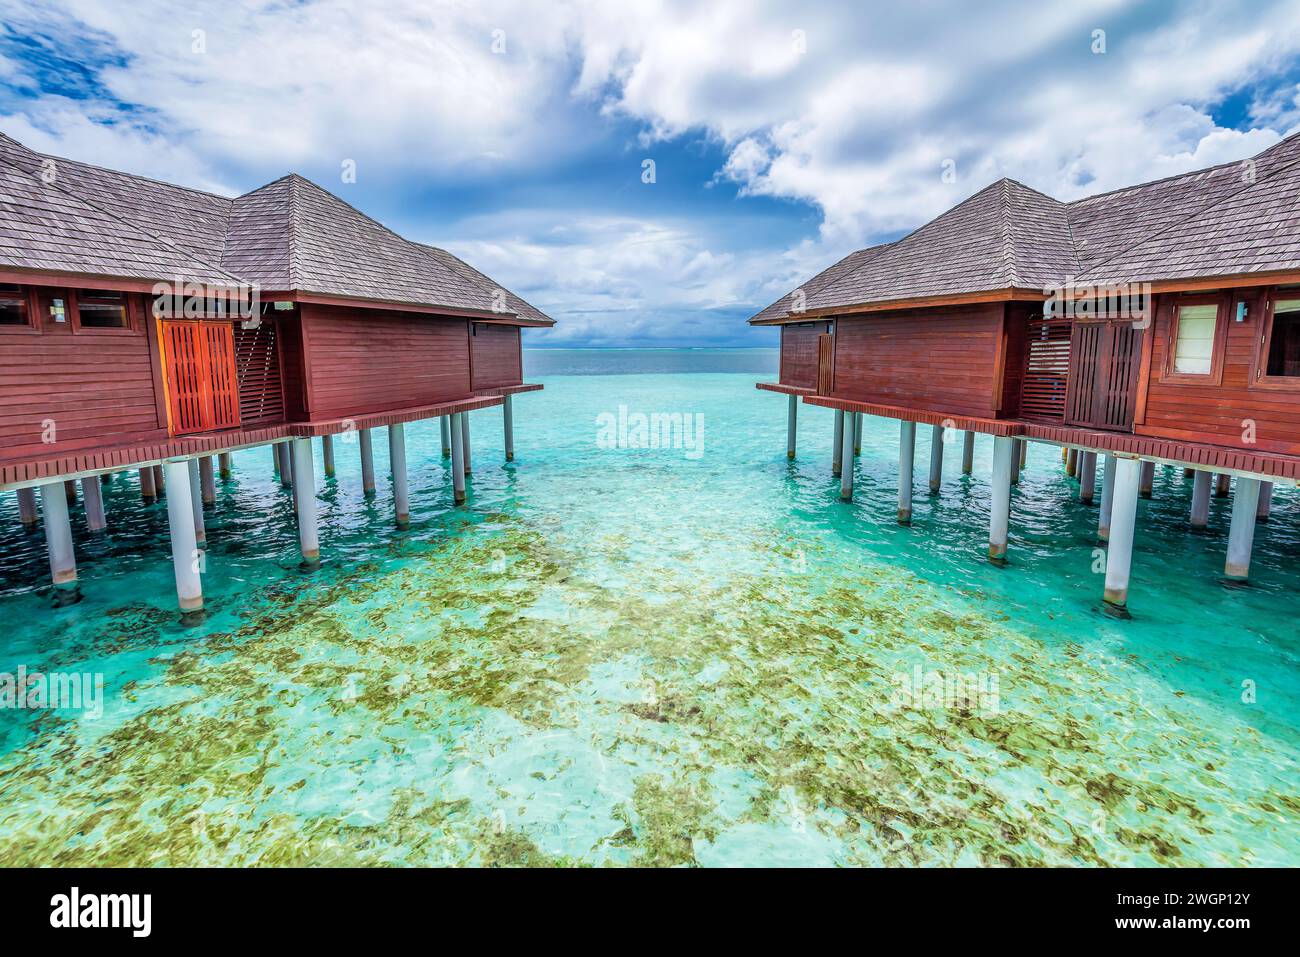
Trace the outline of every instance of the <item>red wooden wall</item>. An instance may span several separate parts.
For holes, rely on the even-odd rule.
[[[0,461],[24,461],[130,441],[151,441],[166,438],[165,418],[160,421],[160,405],[156,395],[152,340],[145,325],[143,299],[134,296],[131,330],[74,329],[72,322],[56,323],[48,318],[48,295],[65,295],[59,290],[40,290],[39,330],[7,331],[0,335]],[[42,442],[46,421],[53,422],[56,445]]]
[[[1164,370],[1168,351],[1173,295],[1159,296],[1150,359],[1144,418],[1134,427],[1137,434],[1288,454],[1300,454],[1300,392],[1253,388],[1255,354],[1263,311],[1260,289],[1243,289],[1233,294],[1228,312],[1221,385],[1165,381]],[[1236,302],[1244,300],[1249,306],[1246,322],[1235,322]],[[1249,420],[1254,423],[1254,442],[1246,441]]]
[[[472,387],[474,391],[522,384],[520,328],[516,326],[470,323],[470,342],[472,361]]]
[[[815,389],[817,385],[818,361],[818,336],[828,331],[829,323],[819,322],[806,324],[781,325],[780,367],[779,384]]]
[[[835,365],[835,396],[930,411],[994,418],[1001,401],[999,351],[1002,347],[1004,306],[1002,302],[842,317],[836,320]]]
[[[466,395],[470,392],[468,321],[402,312],[304,304],[300,306],[308,406],[312,419],[338,418],[356,414],[429,404]]]

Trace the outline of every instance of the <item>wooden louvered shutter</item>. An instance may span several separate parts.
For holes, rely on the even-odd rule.
[[[831,395],[834,389],[834,339],[832,335],[827,333],[823,333],[818,336],[817,343],[817,376],[816,389],[818,395]]]
[[[1035,316],[1029,320],[1027,330],[1026,364],[1021,387],[1020,415],[1024,418],[1062,422],[1064,417],[1070,364],[1071,320],[1067,318],[1046,318]]]
[[[233,332],[232,324],[183,321],[164,321],[160,323],[166,373],[170,431],[175,435],[235,427],[240,423],[237,379],[235,374]]]
[[[1070,367],[1070,379],[1067,393],[1065,422],[1069,424],[1111,430],[1128,431],[1132,429],[1144,331],[1129,322],[1076,322],[1073,327]]]
[[[263,322],[254,328],[235,328],[236,373],[238,380],[241,421],[246,424],[283,420],[284,416],[283,393],[275,323]]]

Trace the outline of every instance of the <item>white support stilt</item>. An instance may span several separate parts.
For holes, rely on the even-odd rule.
[[[107,529],[107,524],[100,480],[95,476],[90,476],[81,480],[85,513],[88,529],[92,532],[99,532]]]
[[[1070,448],[1066,452],[1066,474],[1070,477],[1075,477],[1077,470],[1077,466],[1078,450]]]
[[[445,415],[440,417],[440,422],[442,446],[442,453],[443,457],[449,457],[451,453],[451,437],[450,416]]]
[[[193,487],[193,470],[185,460],[168,460],[165,467],[172,490],[167,503],[172,557],[179,605],[184,623],[195,623],[203,617],[203,600],[201,579],[202,557],[195,535],[196,521],[193,503],[201,497]]]
[[[197,544],[202,545],[206,543],[206,536],[204,515],[201,494],[201,477],[199,460],[191,459],[186,462],[187,474],[187,487],[191,500],[191,513],[193,520],[194,537]],[[177,494],[175,488],[172,494]]]
[[[1095,495],[1097,453],[1092,451],[1081,452],[1079,463],[1078,474],[1080,484],[1079,495],[1079,500],[1082,504],[1089,505],[1093,503]]]
[[[285,442],[281,442],[276,445],[277,453],[279,455],[281,484],[283,488],[289,489],[293,486],[292,465],[289,444]]]
[[[409,492],[405,451],[404,426],[400,423],[388,426],[388,433],[393,492],[397,527],[406,530],[409,526]]]
[[[281,467],[281,458],[278,445],[273,444],[269,446],[272,452],[273,470],[273,476],[278,479],[280,475]]]
[[[1270,481],[1260,481],[1259,500],[1256,516],[1258,522],[1265,522],[1269,520],[1271,509],[1271,505],[1274,483]]]
[[[335,465],[333,445],[333,437],[330,435],[323,435],[321,439],[323,459],[324,477],[329,478],[334,477],[336,472]]]
[[[1012,486],[1019,485],[1021,462],[1021,444],[1020,440],[1013,440],[1013,448],[1011,464],[1011,471],[1010,481]]]
[[[1217,475],[1215,484],[1214,497],[1219,498],[1223,498],[1228,497],[1231,487],[1232,478],[1231,474],[1221,473]]]
[[[1196,470],[1194,479],[1190,518],[1190,526],[1195,529],[1205,529],[1208,525],[1210,510],[1213,474],[1203,470]]]
[[[1231,581],[1244,581],[1248,580],[1260,492],[1260,483],[1258,479],[1238,477],[1233,497],[1231,522],[1225,567],[1225,576]]]
[[[468,476],[472,474],[471,458],[470,417],[468,412],[459,413],[461,420],[461,430],[463,441],[463,469],[464,475]]]
[[[31,488],[24,488],[17,491],[20,519],[23,525],[30,528],[36,525],[39,521],[39,512],[36,500],[35,490]]]
[[[912,517],[912,501],[914,472],[916,422],[900,421],[899,487],[897,520],[900,525],[910,526]]]
[[[1029,443],[1028,440],[1022,439],[1018,441],[1020,454],[1019,455],[1019,467],[1022,471],[1027,465],[1027,452]]]
[[[451,416],[450,428],[453,488],[454,494],[454,501],[459,504],[466,500],[465,479],[464,441],[462,436],[463,422],[463,413],[456,413]]]
[[[224,452],[219,454],[219,474],[222,481],[226,481],[230,479],[232,475],[232,454],[228,452]]]
[[[508,394],[503,397],[503,420],[504,430],[505,460],[510,463],[514,458],[514,446],[512,396]]]
[[[56,481],[40,486],[41,501],[51,575],[54,588],[53,594],[55,607],[63,607],[80,601],[74,549],[66,493],[63,482]]]
[[[154,479],[154,472],[152,466],[145,466],[139,470],[139,476],[141,492],[141,497],[146,504],[154,502],[157,498],[157,494]]]
[[[360,429],[358,434],[360,451],[363,492],[364,497],[373,497],[376,493],[376,487],[373,458],[372,433],[370,429]]]
[[[1141,464],[1139,486],[1139,493],[1142,498],[1151,498],[1153,493],[1153,488],[1155,472],[1155,463],[1152,461],[1143,461]]]
[[[314,481],[314,466],[311,441],[307,438],[295,438],[292,444],[292,450],[295,480],[294,490],[300,546],[304,568],[317,568],[320,564],[319,542],[318,535],[316,489]]]
[[[1111,526],[1106,557],[1105,584],[1103,600],[1105,609],[1116,616],[1127,617],[1127,599],[1132,561],[1141,468],[1139,460],[1131,458],[1118,458],[1112,509]]]
[[[975,438],[975,432],[968,430],[964,432],[963,445],[962,469],[963,474],[968,475],[972,474]]]
[[[791,394],[788,399],[787,434],[787,459],[794,459],[796,454],[797,416],[798,401],[797,396]]]
[[[929,473],[929,491],[932,496],[940,492],[942,480],[944,441],[945,431],[944,426],[937,424],[932,427]]]
[[[214,505],[216,501],[216,492],[213,456],[206,456],[198,459],[201,485],[201,501],[203,505]]]
[[[69,506],[75,506],[77,502],[77,482],[74,480],[65,480],[64,485],[66,501]]]
[[[856,429],[856,415],[852,413],[846,413],[847,418],[843,432],[841,455],[841,487],[840,496],[842,500],[851,500],[853,492],[854,470],[854,445]]]
[[[1110,534],[1110,528],[1117,468],[1117,458],[1113,455],[1106,455],[1104,461],[1104,473],[1102,483],[1102,494],[1098,527],[1098,536],[1103,541],[1108,541]]]
[[[840,410],[833,410],[834,421],[833,430],[832,475],[837,478],[841,475],[843,442],[843,434],[845,426],[845,416],[848,414]]]
[[[1003,436],[994,436],[994,448],[988,557],[991,562],[1001,565],[1006,563],[1006,557],[1009,525],[1012,460],[1015,453],[1014,439]]]
[[[166,480],[166,472],[162,464],[153,466],[154,476],[154,482],[156,494],[160,498],[165,496],[167,483]]]
[[[863,428],[863,413],[854,413],[854,437],[853,450],[855,456],[860,456],[861,452]]]

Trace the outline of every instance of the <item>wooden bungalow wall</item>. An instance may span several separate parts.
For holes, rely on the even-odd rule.
[[[996,417],[1001,400],[1000,355],[1003,337],[1004,303],[991,303],[897,312],[884,312],[837,318],[835,337],[835,396],[959,415]]]
[[[326,419],[428,404],[467,395],[470,390],[468,321],[461,319],[432,317],[404,312],[304,304],[300,307],[308,405],[311,419]]]
[[[829,330],[829,323],[817,322],[806,324],[793,324],[781,326],[779,382],[784,385],[812,389],[817,387],[818,367],[818,337]]]
[[[1159,296],[1154,326],[1144,414],[1135,428],[1137,434],[1300,456],[1300,392],[1253,387],[1257,345],[1260,339],[1263,310],[1262,291],[1252,289],[1225,296],[1228,312],[1221,385],[1168,381],[1165,370],[1175,295]],[[1235,321],[1236,303],[1244,300],[1248,305],[1247,320],[1239,323]],[[1254,422],[1253,441],[1248,441],[1250,422]]]
[[[53,452],[70,452],[133,441],[156,441],[167,436],[153,336],[147,325],[143,297],[131,297],[132,328],[128,330],[73,329],[72,318],[61,324],[48,318],[48,297],[66,295],[60,290],[40,289],[39,330],[5,330],[0,336],[0,463],[49,457]],[[47,422],[53,425],[57,446],[42,441]]]
[[[477,391],[522,384],[521,349],[520,328],[516,326],[498,325],[471,322],[470,327],[470,342],[472,361],[472,389]]]

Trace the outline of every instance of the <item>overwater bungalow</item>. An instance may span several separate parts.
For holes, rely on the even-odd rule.
[[[1157,463],[1195,470],[1189,524],[1206,525],[1213,485],[1222,495],[1235,477],[1225,574],[1230,581],[1247,578],[1256,519],[1267,516],[1274,484],[1300,482],[1300,136],[1293,136],[1252,158],[1064,203],[1008,178],[995,182],[898,241],[854,252],[749,319],[751,325],[780,327],[780,380],[757,387],[788,395],[788,455],[794,456],[798,402],[835,409],[833,472],[840,476],[842,498],[852,498],[853,456],[864,414],[900,421],[898,522],[911,523],[916,424],[932,426],[930,489],[939,492],[945,431],[964,431],[963,471],[971,472],[974,433],[993,436],[994,449],[988,557],[1005,562],[1012,493],[1028,442],[1063,447],[1083,501],[1091,503],[1101,473],[1099,538],[1107,543],[1104,607],[1125,616],[1138,498],[1149,493]]]
[[[80,480],[90,530],[106,527],[100,476],[137,470],[146,500],[165,494],[180,607],[189,618],[204,606],[197,550],[204,540],[203,505],[213,501],[216,470],[228,475],[231,452],[261,445],[276,450],[268,462],[293,489],[303,561],[319,563],[312,439],[321,439],[326,474],[333,470],[333,435],[356,433],[366,494],[375,493],[370,429],[388,429],[395,517],[399,528],[409,523],[404,424],[440,417],[443,453],[451,457],[454,499],[462,502],[470,460],[469,412],[503,405],[506,459],[513,458],[512,395],[542,388],[522,382],[521,329],[554,325],[552,319],[445,250],[406,240],[316,184],[293,173],[234,199],[34,152],[0,133],[0,490],[15,490],[24,523],[44,522],[56,603],[75,601],[79,593],[67,498]]]

